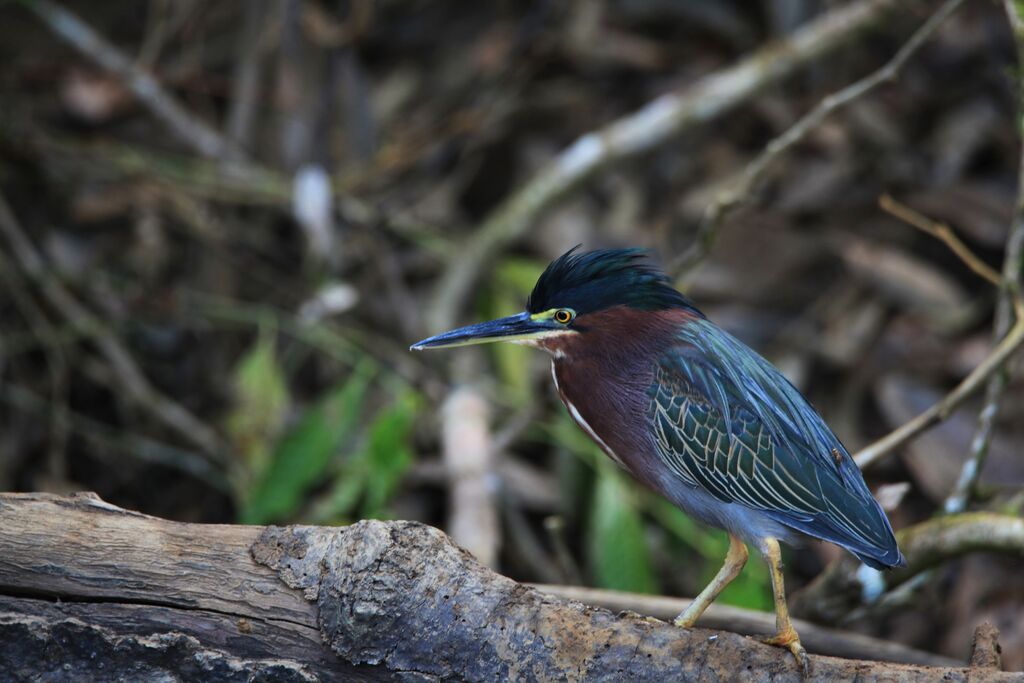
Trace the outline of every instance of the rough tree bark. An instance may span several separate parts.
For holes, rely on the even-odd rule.
[[[799,672],[788,653],[732,633],[674,627],[652,618],[612,612],[550,597],[487,570],[435,528],[412,522],[361,522],[346,528],[203,525],[169,522],[117,508],[91,495],[0,494],[0,676],[5,680],[222,680],[237,681],[398,680],[541,680],[706,680],[799,681]],[[962,681],[1020,681],[1021,675],[1000,672],[985,653],[976,653],[974,668],[947,668],[811,657],[811,680]],[[991,649],[997,647],[989,636],[978,640]]]

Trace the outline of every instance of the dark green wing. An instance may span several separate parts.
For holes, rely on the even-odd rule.
[[[649,413],[659,456],[686,484],[703,489],[722,501],[752,508],[788,527],[842,545],[873,566],[894,566],[902,560],[887,518],[871,495],[850,455],[805,398],[770,364],[746,346],[706,320],[688,323],[680,333],[680,345],[660,360],[650,395]]]
[[[785,463],[776,458],[776,443],[768,429],[748,410],[740,404],[731,404],[728,424],[722,411],[695,390],[694,385],[681,381],[678,375],[662,370],[654,389],[650,408],[658,449],[668,465],[690,485],[702,488],[724,502],[739,503],[761,510],[785,510],[792,515],[807,518],[826,509],[818,486],[801,475],[803,471],[790,472]]]

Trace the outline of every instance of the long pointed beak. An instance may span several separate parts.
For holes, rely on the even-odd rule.
[[[430,348],[444,348],[503,341],[513,341],[533,338],[552,329],[548,321],[534,321],[528,312],[518,314],[457,329],[425,339],[412,345],[409,350],[422,350]]]

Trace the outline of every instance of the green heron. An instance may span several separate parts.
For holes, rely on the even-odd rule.
[[[413,344],[414,350],[506,341],[542,348],[551,355],[554,386],[575,422],[623,469],[700,521],[729,532],[730,546],[721,570],[673,623],[690,628],[715,598],[740,572],[748,557],[747,544],[753,544],[770,567],[778,632],[767,643],[788,648],[804,668],[807,657],[789,617],[784,591],[779,541],[792,542],[806,535],[843,546],[871,568],[880,569],[905,565],[886,515],[871,494],[850,454],[802,394],[766,359],[707,319],[660,271],[646,262],[640,249],[601,250],[578,254],[574,248],[551,263],[538,279],[523,313],[458,329]]]

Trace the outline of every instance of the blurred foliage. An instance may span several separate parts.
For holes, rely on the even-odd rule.
[[[363,445],[343,463],[334,479],[334,485],[324,500],[315,510],[314,518],[318,521],[341,523],[353,519],[386,519],[391,517],[386,505],[414,460],[411,444],[411,431],[421,402],[415,393],[405,390],[396,396],[393,403],[383,408],[373,419],[366,431]]]
[[[621,473],[615,471],[608,465],[600,465],[598,469],[588,532],[588,556],[595,581],[599,586],[612,589],[649,593],[657,592],[657,585],[651,565],[643,521],[634,501],[635,491],[623,483]]]
[[[364,410],[363,405],[371,377],[370,371],[363,367],[357,367],[347,379],[340,383],[304,412],[297,424],[286,432],[274,448],[267,465],[256,477],[256,483],[240,511],[240,520],[245,523],[264,524],[289,518],[294,514],[304,500],[308,489],[320,480],[343,444],[353,437]]]
[[[234,382],[234,406],[227,416],[225,428],[235,454],[241,464],[237,489],[243,493],[250,490],[254,481],[261,480],[271,460],[273,445],[285,424],[290,405],[290,398],[283,374],[276,357],[276,345],[271,335],[263,332],[249,351],[241,357],[233,372]]]

